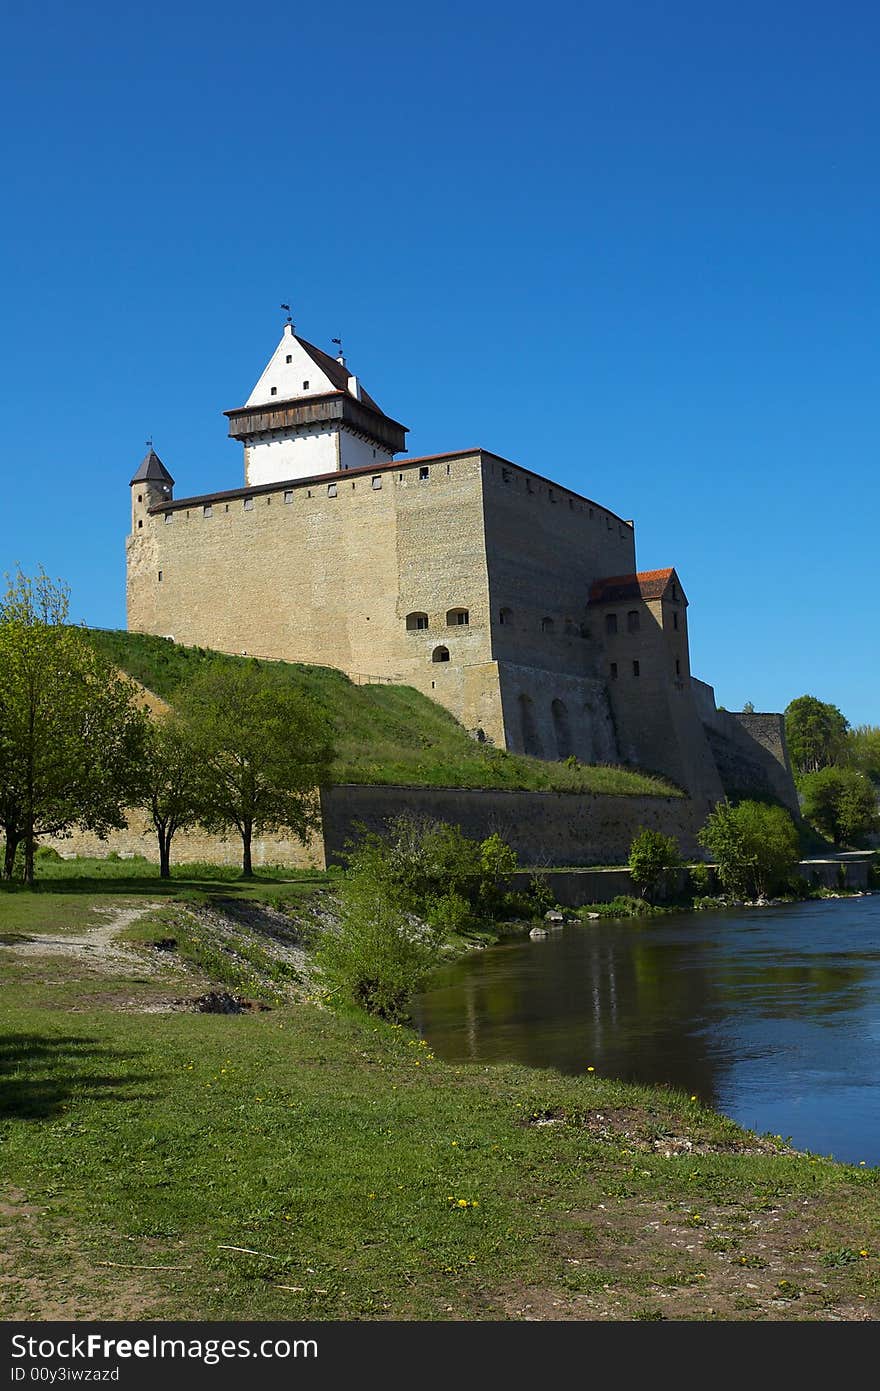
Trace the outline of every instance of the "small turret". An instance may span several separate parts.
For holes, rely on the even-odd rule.
[[[150,508],[171,500],[173,496],[174,480],[150,445],[148,451],[131,481],[132,499],[132,532],[136,533],[142,529]]]

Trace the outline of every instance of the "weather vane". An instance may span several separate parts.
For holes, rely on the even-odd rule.
[[[287,312],[287,323],[292,325],[291,305],[284,303],[282,303],[280,307]]]
[[[337,345],[339,350],[338,355],[339,359],[340,358],[344,357],[343,347],[341,338],[335,337],[331,340],[333,344]]]
[[[149,449],[153,449],[153,441],[152,436],[145,441],[146,445]]]

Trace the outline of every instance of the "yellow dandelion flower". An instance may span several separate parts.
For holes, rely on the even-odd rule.
[[[468,1201],[464,1199],[458,1199],[458,1207],[464,1208],[468,1206]]]

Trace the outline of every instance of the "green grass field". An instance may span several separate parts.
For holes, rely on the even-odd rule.
[[[880,1313],[880,1173],[789,1152],[779,1139],[753,1137],[684,1094],[633,1086],[591,1074],[575,1079],[521,1067],[446,1064],[412,1032],[290,999],[263,1011],[231,1016],[168,1012],[171,1000],[192,997],[211,985],[210,965],[149,946],[172,919],[199,907],[147,894],[132,897],[130,882],[107,879],[96,893],[57,879],[40,894],[0,893],[0,944],[11,920],[30,940],[0,946],[4,1017],[0,1046],[2,1289],[5,1318],[290,1319],[876,1319]],[[40,934],[57,943],[73,925],[82,935],[133,905],[145,918],[129,922],[114,944],[124,955],[103,961],[96,951],[40,950]],[[205,899],[229,892],[229,881],[194,880]]]
[[[601,765],[572,767],[517,755],[476,743],[448,712],[411,687],[390,685],[354,685],[343,673],[329,668],[281,662],[264,663],[280,672],[304,694],[315,700],[327,713],[333,725],[337,752],[333,778],[338,782],[404,784],[672,796],[684,795],[663,779],[630,769]],[[89,630],[89,638],[106,657],[153,692],[173,704],[175,692],[207,660],[240,663],[250,659],[216,654],[207,649],[182,647],[165,638],[120,631]]]

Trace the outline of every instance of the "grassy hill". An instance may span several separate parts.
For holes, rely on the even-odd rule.
[[[266,662],[327,712],[335,731],[337,757],[334,771],[335,781],[374,784],[403,784],[640,795],[681,796],[680,790],[658,777],[627,769],[605,765],[573,767],[512,754],[474,742],[450,713],[411,687],[395,685],[356,685],[336,669],[294,663]],[[95,647],[118,667],[172,705],[176,691],[207,661],[236,664],[257,659],[222,655],[200,647],[183,647],[166,638],[144,634],[92,629],[87,632]]]

